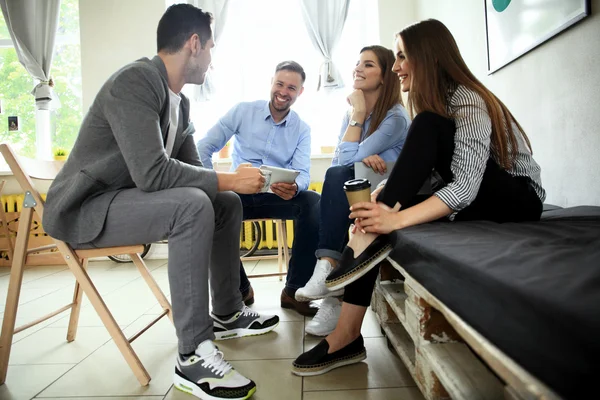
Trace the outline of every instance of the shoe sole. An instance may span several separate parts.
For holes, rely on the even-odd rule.
[[[314,332],[312,332],[308,329],[310,328],[305,328],[306,333],[310,334],[311,335],[319,337],[323,337],[327,336],[333,332],[334,330],[333,328],[332,330],[325,332],[318,332],[320,333]]]
[[[252,336],[256,336],[265,334],[273,330],[279,325],[279,321],[274,325],[266,328],[260,329],[236,328],[238,329],[229,330],[221,332],[214,332],[215,336],[215,340],[225,340],[245,337]]]
[[[370,258],[352,270],[341,276],[340,277],[330,281],[326,281],[326,285],[330,291],[334,291],[339,290],[351,283],[362,277],[388,256],[392,250],[392,246],[388,244],[385,246]]]
[[[188,394],[194,395],[202,400],[223,400],[223,397],[215,397],[208,394],[201,390],[197,385],[190,381],[174,373],[174,387],[179,390]],[[248,399],[253,396],[256,391],[256,386],[250,390],[246,396],[242,397],[231,398],[227,398],[227,400],[244,400]]]
[[[318,310],[317,308],[314,309],[314,313],[313,311],[308,312],[304,312],[297,309],[297,308],[290,304],[285,303],[281,303],[283,304],[280,304],[281,308],[289,309],[297,312],[298,314],[309,317],[314,317],[316,314]]]
[[[328,291],[327,293],[318,295],[311,296],[307,295],[304,296],[298,293],[298,290],[295,295],[295,299],[300,302],[305,302],[309,301],[318,300],[330,297],[338,297],[343,296],[344,292],[343,290],[338,290],[334,291]]]
[[[320,364],[318,366],[308,367],[298,367],[295,365],[292,366],[292,373],[299,376],[315,376],[324,374],[334,369],[344,366],[358,363],[366,359],[366,350],[363,350],[362,352],[352,356],[343,359],[338,361],[332,361],[328,363]]]

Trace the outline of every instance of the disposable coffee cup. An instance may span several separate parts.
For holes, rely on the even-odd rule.
[[[359,179],[355,179],[344,182],[344,190],[348,199],[349,204],[351,206],[359,202],[370,202],[371,186],[369,180],[363,178]]]

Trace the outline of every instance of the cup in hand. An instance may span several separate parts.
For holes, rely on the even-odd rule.
[[[359,179],[355,179],[344,182],[344,190],[348,199],[349,204],[351,206],[359,202],[370,202],[371,186],[369,180],[363,178]]]
[[[260,173],[265,177],[265,181],[263,187],[260,191],[262,193],[268,192],[270,188],[270,185],[272,172],[268,170],[262,170],[261,168]]]

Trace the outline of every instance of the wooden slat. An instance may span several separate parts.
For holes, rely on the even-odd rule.
[[[134,253],[138,254],[142,253],[144,249],[144,245],[135,245],[133,246],[127,246],[115,247],[101,248],[80,250],[76,250],[75,252],[78,258],[82,259],[87,258],[101,257],[105,257],[111,255],[122,255]]]
[[[0,384],[4,383],[6,379],[9,359],[14,331],[23,275],[23,270],[25,263],[26,249],[28,244],[29,236],[28,232],[30,228],[33,214],[33,209],[29,208],[24,208],[19,221],[19,233],[16,239],[14,254],[9,283],[0,337]],[[0,145],[0,149],[6,147],[6,145]]]
[[[75,276],[82,289],[102,321],[123,356],[135,375],[141,385],[146,386],[150,381],[150,376],[121,330],[89,276],[87,272],[78,261],[79,256],[74,253],[66,243],[56,240],[56,244],[63,255],[65,255],[66,262],[72,272]],[[129,246],[134,248],[137,246]]]
[[[541,399],[548,400],[560,400],[560,397],[544,384],[528,372],[465,322],[456,314],[430,293],[414,279],[396,262],[388,256],[388,261],[405,276],[406,283],[434,308],[441,312],[449,323],[463,339],[503,381],[509,384],[520,397]]]
[[[50,245],[38,246],[40,247],[31,248],[27,249],[27,254],[35,253],[38,252],[42,252],[55,249],[57,248],[55,244],[48,244]]]
[[[413,342],[402,325],[401,323],[392,324],[379,322],[388,339],[411,374],[414,376],[415,370],[415,347]]]
[[[131,253],[130,257],[138,269],[143,278],[153,293],[155,297],[159,303],[168,315],[172,323],[174,324],[171,305],[170,303],[151,274],[146,265],[141,258],[138,253]]]
[[[129,343],[131,343],[144,333],[147,330],[155,324],[163,317],[168,314],[169,314],[169,310],[163,310],[163,312],[155,318],[148,324],[135,334],[131,336],[131,337],[127,339]]]
[[[477,359],[466,345],[462,343],[445,343],[441,344],[427,343],[420,346],[419,351],[427,360],[429,365],[453,400],[503,400],[504,384],[494,375]]]
[[[399,320],[404,321],[405,319],[405,301],[407,297],[406,293],[404,291],[404,282],[382,281],[384,282],[380,282],[378,286],[382,294],[390,306],[396,314]]]
[[[249,275],[246,277],[251,278],[259,278],[270,277],[283,276],[287,274],[286,272],[281,272],[283,273],[275,273],[257,274]]]
[[[265,255],[263,256],[257,256],[241,257],[239,258],[243,261],[251,261],[267,259],[278,259],[278,255]]]
[[[14,329],[15,334],[25,330],[38,324],[52,317],[72,308],[73,304],[71,303],[57,310],[46,315],[26,324]]]

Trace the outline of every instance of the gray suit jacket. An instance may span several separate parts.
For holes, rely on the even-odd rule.
[[[136,187],[144,191],[151,192],[178,187],[196,187],[202,189],[213,200],[217,191],[217,176],[213,170],[203,168],[192,135],[194,131],[193,124],[189,123],[189,100],[182,95],[180,107],[180,121],[171,157],[166,156],[165,146],[170,117],[167,73],[163,61],[157,56],[151,60],[144,58],[126,66],[111,76],[101,89],[84,119],[73,149],[68,159],[49,189],[43,219],[44,230],[55,238],[72,243],[86,243],[92,241],[101,233],[110,204],[120,190]]]

